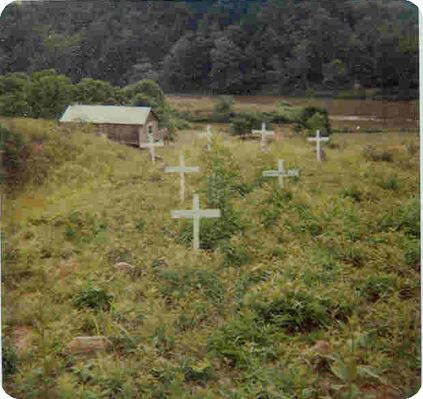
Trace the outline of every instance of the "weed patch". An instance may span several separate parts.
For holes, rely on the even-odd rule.
[[[257,323],[257,321],[249,317],[239,317],[226,323],[217,330],[210,338],[208,347],[210,352],[225,359],[230,365],[242,368],[248,367],[252,357],[257,357],[263,359],[273,359],[277,356],[272,346],[275,332],[272,326]]]
[[[75,307],[79,309],[88,308],[99,310],[110,311],[111,303],[113,299],[113,295],[101,288],[95,287],[87,287],[76,294],[73,298],[73,303]]]
[[[197,292],[204,296],[215,304],[218,304],[222,302],[224,297],[224,286],[216,275],[215,273],[199,269],[189,268],[185,268],[180,270],[172,269],[165,269],[160,272],[159,275],[163,282],[161,289],[162,295],[178,299],[183,298],[192,291]]]
[[[340,300],[336,301],[329,298],[324,298],[313,294],[305,290],[288,290],[269,300],[255,298],[251,304],[253,309],[261,320],[265,323],[271,324],[283,329],[289,333],[306,333],[319,328],[327,328],[332,320],[339,320],[346,319],[352,310],[350,304],[344,300]]]

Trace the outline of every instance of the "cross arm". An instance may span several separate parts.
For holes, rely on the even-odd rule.
[[[192,210],[173,210],[175,211],[171,211],[171,217],[175,219],[179,219],[184,218],[192,219],[194,216],[194,214]]]
[[[267,171],[263,171],[263,174],[261,174],[265,177],[276,177],[280,175],[279,171],[273,170],[269,170]]]
[[[299,177],[299,170],[295,169],[293,170],[288,170],[287,172],[287,176],[294,176]]]
[[[205,210],[200,210],[199,215],[200,213],[200,217],[205,218],[217,218],[221,216],[221,212],[220,209],[209,209]]]

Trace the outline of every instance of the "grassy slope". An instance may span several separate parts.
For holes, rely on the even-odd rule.
[[[190,207],[191,191],[184,206],[178,204],[178,178],[163,173],[163,161],[153,166],[144,153],[83,132],[75,131],[62,138],[73,151],[71,159],[52,168],[43,184],[27,185],[24,191],[6,203],[5,232],[6,236],[4,334],[18,350],[17,372],[5,382],[8,393],[18,398],[260,398],[353,397],[355,385],[364,393],[377,393],[379,398],[409,396],[418,384],[419,300],[418,241],[416,235],[418,207],[415,197],[418,192],[418,155],[411,155],[401,143],[417,142],[416,136],[402,134],[334,136],[335,148],[327,149],[328,161],[318,166],[310,147],[301,139],[291,137],[273,144],[269,153],[258,153],[258,142],[240,142],[226,136],[218,139],[231,151],[231,169],[239,172],[238,182],[251,189],[244,195],[235,195],[230,199],[247,227],[230,239],[230,250],[201,251],[196,254],[178,242],[179,222],[170,219],[170,210]],[[204,149],[204,139],[194,139],[188,131],[175,145],[157,150],[168,166],[176,163],[180,149],[185,147],[187,163],[206,169],[207,156]],[[106,335],[111,343],[109,350],[90,358],[70,355],[65,346],[77,335]],[[287,167],[300,167],[301,179],[287,183],[286,195],[281,196],[274,182],[257,179],[262,169],[273,168],[282,156]],[[99,287],[114,296],[110,311],[77,308],[74,302],[79,292]],[[64,133],[42,121],[14,121],[14,129],[28,135],[49,130],[45,143]],[[366,161],[361,150],[367,142],[394,153],[394,162]],[[318,339],[329,342],[331,359],[310,350]],[[117,261],[126,261],[137,267],[131,276],[117,271],[112,267]],[[206,174],[188,176],[189,189],[205,187]],[[206,205],[205,194],[201,193],[202,207]]]

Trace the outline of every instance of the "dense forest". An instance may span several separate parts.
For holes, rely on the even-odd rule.
[[[418,28],[417,7],[404,0],[328,0],[296,1],[292,0],[146,1],[90,1],[40,1],[11,3],[2,13],[0,27],[0,74],[15,72],[32,72],[52,68],[69,77],[75,83],[86,77],[108,81],[111,85],[125,86],[146,78],[156,80],[168,92],[244,94],[249,93],[299,94],[353,90],[359,88],[376,88],[380,93],[398,98],[408,98],[416,94],[418,81]]]

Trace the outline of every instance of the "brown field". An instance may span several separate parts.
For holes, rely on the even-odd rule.
[[[394,129],[409,129],[414,130],[418,128],[418,101],[387,101],[365,100],[337,99],[309,98],[294,98],[278,96],[234,96],[235,102],[234,111],[271,111],[276,109],[278,104],[283,101],[295,106],[303,106],[310,105],[324,107],[328,110],[333,127],[352,127]],[[196,95],[168,95],[167,99],[171,106],[181,111],[189,111],[198,116],[209,116],[213,111],[216,97]]]

